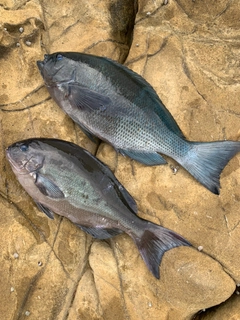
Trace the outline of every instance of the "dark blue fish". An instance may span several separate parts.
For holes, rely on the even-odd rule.
[[[45,213],[50,219],[54,219],[54,212],[69,219],[84,231],[99,239],[106,239],[125,232],[133,239],[138,248],[141,255],[147,266],[156,278],[159,278],[159,265],[165,251],[178,246],[190,246],[189,242],[179,235],[172,231],[141,218],[137,216],[137,204],[131,196],[115,177],[108,167],[87,151],[74,144],[64,141],[52,139],[31,139],[17,142],[7,148],[6,155],[19,181],[36,203],[39,209]]]
[[[73,119],[93,141],[97,137],[109,143],[122,154],[147,165],[158,165],[167,163],[159,153],[172,157],[203,185],[213,193],[219,194],[220,183],[219,181],[221,172],[228,162],[240,149],[240,142],[228,141],[208,142],[204,143],[187,141],[174,119],[161,101],[152,87],[139,75],[118,63],[106,58],[80,53],[65,52],[46,55],[43,61],[38,61],[37,63],[49,92],[52,97],[63,110]]]

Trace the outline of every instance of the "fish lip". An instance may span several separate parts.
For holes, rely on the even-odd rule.
[[[47,63],[49,59],[49,55],[47,53],[46,55],[45,53],[44,58],[43,60],[38,60],[37,63],[38,68],[41,70],[43,69],[45,64]]]
[[[38,68],[40,71],[41,73],[43,71],[45,63],[44,61],[38,60],[37,63]]]
[[[37,65],[40,70],[42,70],[44,66],[47,62],[49,60],[49,56],[50,55],[46,54],[45,53],[44,58],[43,60],[39,60],[37,61]]]
[[[44,54],[44,58],[43,62],[46,63],[48,61],[49,57],[49,55],[48,54]]]

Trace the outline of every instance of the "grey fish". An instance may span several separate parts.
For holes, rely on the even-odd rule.
[[[189,172],[192,176],[213,193],[219,194],[221,172],[228,162],[240,149],[240,142],[232,141],[204,142],[195,142],[187,141],[173,117],[163,104],[152,87],[139,75],[118,63],[106,58],[80,53],[68,52],[45,55],[44,61],[38,61],[37,64],[49,92],[52,97],[56,102],[82,129],[94,142],[97,137],[112,145],[120,153],[147,165],[158,165],[168,163],[159,153],[169,156],[175,160]]]
[[[99,239],[107,239],[124,232],[128,234],[134,241],[146,265],[156,278],[159,278],[159,265],[165,251],[178,246],[191,246],[189,242],[176,233],[137,216],[137,206],[134,199],[116,178],[109,168],[86,150],[72,143],[55,139],[45,139],[30,139],[14,143],[8,147],[6,154],[13,170],[20,183],[37,204],[38,208],[46,214],[50,219],[54,218],[54,212],[69,219],[84,231]]]

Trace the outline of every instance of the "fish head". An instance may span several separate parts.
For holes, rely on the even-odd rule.
[[[44,60],[42,61],[37,61],[37,65],[44,80],[45,84],[49,87],[54,86],[57,84],[64,82],[70,82],[74,81],[74,66],[71,67],[72,62],[70,58],[69,60],[63,53],[56,52],[58,53],[49,54],[45,54],[44,56]]]
[[[45,156],[40,144],[32,139],[28,139],[30,140],[26,140],[14,143],[7,148],[6,153],[7,158],[16,174],[30,174],[35,172],[43,167]]]

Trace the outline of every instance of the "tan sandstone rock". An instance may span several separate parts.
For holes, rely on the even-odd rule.
[[[214,307],[209,310],[207,310],[207,312],[200,313],[196,320],[217,320],[221,319],[236,320],[240,319],[240,315],[239,311],[240,305],[239,291],[236,291],[237,293],[233,295],[233,296],[220,306]]]
[[[9,320],[35,319],[74,320],[130,320],[143,319],[160,320],[193,319],[201,310],[216,307],[198,315],[203,319],[239,320],[239,296],[233,293],[240,280],[239,253],[240,233],[240,154],[234,157],[225,168],[221,176],[221,196],[213,195],[196,181],[181,167],[170,158],[165,166],[148,167],[117,154],[110,145],[102,143],[97,148],[50,98],[36,65],[36,61],[43,58],[44,53],[58,51],[79,51],[110,57],[123,63],[143,76],[156,90],[163,102],[170,111],[189,140],[208,141],[229,139],[240,140],[239,66],[240,3],[236,0],[232,1],[183,0],[155,1],[144,0],[134,1],[124,0],[90,1],[17,1],[5,0],[0,3],[0,126],[1,130],[0,167],[0,289],[0,319]],[[160,280],[155,279],[144,264],[131,238],[126,235],[120,235],[108,241],[94,240],[68,221],[56,215],[52,222],[41,213],[17,181],[5,157],[5,148],[13,142],[30,137],[53,137],[75,142],[95,154],[112,169],[117,177],[137,201],[140,216],[177,232],[193,243],[193,248],[176,248],[165,253],[160,268]],[[226,300],[222,306],[216,306]]]

